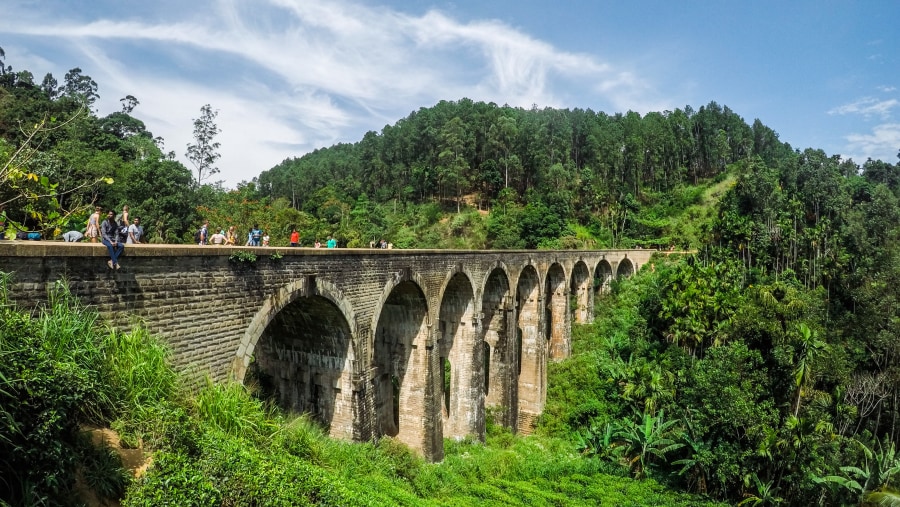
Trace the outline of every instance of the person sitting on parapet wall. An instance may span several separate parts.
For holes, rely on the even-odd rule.
[[[78,242],[82,240],[85,236],[79,231],[75,230],[71,230],[61,235],[62,239],[66,242]]]
[[[116,222],[114,213],[111,209],[107,214],[107,219],[101,224],[100,231],[103,244],[107,246],[110,255],[110,259],[107,263],[110,269],[119,269],[118,257],[123,253],[125,245],[120,239],[119,227]]]

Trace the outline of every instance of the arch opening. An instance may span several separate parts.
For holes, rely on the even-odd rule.
[[[464,273],[456,273],[451,278],[443,293],[439,314],[440,344],[440,354],[444,375],[444,400],[443,421],[444,437],[460,439],[473,434],[483,438],[484,425],[483,350],[478,339],[474,316],[474,293],[471,282]]]
[[[320,296],[299,297],[284,307],[270,322],[258,340],[245,383],[257,383],[263,397],[274,400],[281,407],[289,411],[307,413],[324,426],[332,437],[349,439],[353,437],[354,412],[353,408],[352,373],[353,354],[351,329],[339,308],[328,299]]]
[[[626,278],[631,276],[634,272],[634,266],[631,261],[627,258],[623,258],[619,263],[616,272],[616,278]]]
[[[595,271],[594,278],[594,284],[595,294],[604,294],[609,292],[611,282],[613,277],[611,265],[608,261],[602,260],[598,265]]]
[[[534,267],[529,265],[525,267],[520,275],[516,290],[516,304],[519,356],[519,370],[517,391],[518,395],[518,411],[516,423],[519,432],[527,434],[531,432],[535,419],[542,412],[544,400],[544,387],[546,383],[546,346],[543,342],[541,328],[541,305],[539,277]]]
[[[546,328],[545,334],[548,344],[548,358],[553,361],[568,357],[570,353],[569,335],[568,304],[565,275],[562,268],[559,264],[553,264],[548,271],[545,290],[546,298],[546,316],[545,320]]]
[[[393,436],[415,449],[423,450],[425,442],[425,401],[427,361],[425,351],[428,331],[427,318],[427,304],[423,293],[415,283],[404,281],[392,289],[381,310],[376,325],[373,356],[375,395],[376,436]]]
[[[516,429],[518,376],[520,372],[518,338],[518,329],[513,320],[515,307],[510,294],[510,284],[505,272],[499,268],[495,268],[489,275],[485,284],[482,299],[482,326],[485,357],[485,407],[491,409],[498,423],[512,429]]]
[[[571,283],[570,281],[572,304],[572,320],[577,323],[586,323],[592,320],[590,284],[590,274],[588,269],[584,262],[578,261],[573,268]]]

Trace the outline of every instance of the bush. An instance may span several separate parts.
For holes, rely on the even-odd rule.
[[[0,429],[0,499],[12,504],[55,503],[63,501],[74,485],[79,460],[78,449],[79,423],[95,421],[109,410],[109,397],[101,380],[99,369],[102,356],[99,337],[95,327],[96,315],[77,307],[63,284],[57,284],[50,298],[51,303],[33,321],[27,314],[19,312],[4,299],[0,303]]]

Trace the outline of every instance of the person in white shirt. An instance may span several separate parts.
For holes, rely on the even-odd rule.
[[[227,240],[223,230],[220,230],[214,234],[210,238],[210,243],[216,245],[224,245]]]
[[[137,217],[135,217],[132,224],[128,226],[128,235],[126,240],[126,244],[140,244],[142,239],[143,234],[143,230],[140,224],[140,219]]]

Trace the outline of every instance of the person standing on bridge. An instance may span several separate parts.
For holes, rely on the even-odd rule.
[[[128,205],[123,205],[122,211],[116,218],[117,222],[120,227],[124,226],[125,227],[129,227],[131,224],[130,220],[129,207]]]
[[[209,234],[209,220],[204,220],[203,224],[199,230],[197,234],[197,239],[199,247],[200,246],[208,244]]]
[[[133,223],[128,226],[128,235],[126,240],[126,244],[140,244],[143,236],[143,229],[140,225],[140,220],[138,216],[133,219]]]
[[[247,246],[260,246],[261,236],[262,236],[262,232],[259,227],[258,224],[254,224],[253,228],[249,231],[248,240]]]
[[[326,244],[327,248],[332,249],[337,247],[337,243],[336,239],[331,236],[329,236],[327,241]]]
[[[90,215],[86,225],[86,234],[91,243],[96,243],[101,235],[100,232],[100,215],[102,208],[96,205],[94,213]]]
[[[123,253],[125,245],[120,241],[119,232],[119,227],[116,222],[114,213],[111,209],[107,214],[107,220],[103,221],[100,227],[100,234],[102,238],[102,242],[108,249],[110,256],[110,260],[106,263],[110,269],[119,269],[118,257]]]
[[[219,231],[214,234],[210,237],[210,243],[217,246],[221,246],[226,244],[227,239],[225,233],[225,231],[220,229]]]

